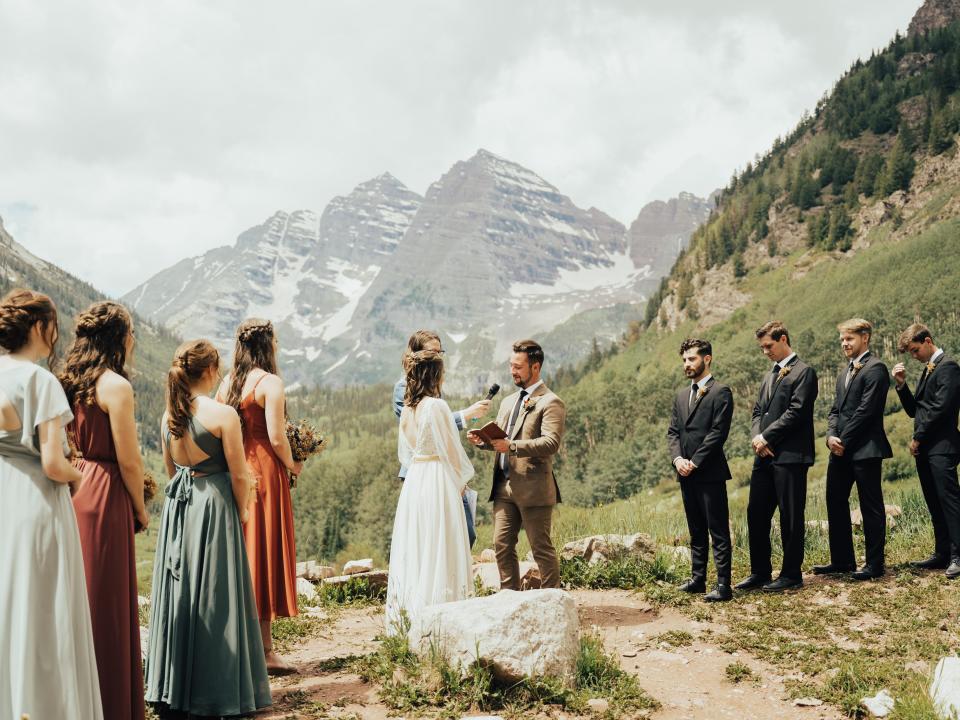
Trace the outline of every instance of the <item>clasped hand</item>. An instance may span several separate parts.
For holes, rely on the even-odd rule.
[[[763,458],[774,457],[774,453],[762,436],[759,434],[753,438],[752,443],[755,453],[758,457]]]
[[[845,449],[840,439],[834,436],[827,437],[827,445],[831,453],[836,456],[841,457],[843,456]]]
[[[675,465],[677,472],[683,477],[688,477],[697,467],[691,460],[680,458],[676,458]]]

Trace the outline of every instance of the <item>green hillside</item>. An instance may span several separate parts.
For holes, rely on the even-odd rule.
[[[62,358],[71,339],[74,317],[93,302],[106,299],[105,295],[88,284],[50,263],[32,258],[16,245],[0,222],[0,296],[14,287],[24,287],[48,294],[57,305],[61,332],[58,353]],[[166,373],[179,340],[168,331],[135,315],[134,320],[137,332],[137,344],[131,370],[131,378],[136,396],[136,414],[140,431],[141,443],[145,448],[156,451],[159,446],[158,428],[164,405],[163,392]]]

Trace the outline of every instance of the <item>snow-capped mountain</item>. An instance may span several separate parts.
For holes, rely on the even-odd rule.
[[[188,337],[206,336],[229,352],[236,325],[247,316],[268,317],[279,327],[282,370],[290,382],[338,384],[390,380],[399,374],[399,361],[407,336],[419,327],[437,329],[445,340],[451,389],[473,390],[499,374],[511,342],[522,337],[550,335],[556,346],[547,349],[550,364],[577,360],[595,335],[606,342],[623,332],[625,310],[642,300],[669,268],[660,258],[679,252],[678,231],[691,213],[681,212],[682,222],[660,219],[666,235],[655,238],[651,232],[629,233],[623,225],[595,208],[583,210],[534,172],[482,149],[469,160],[458,162],[420,197],[388,173],[358,186],[349,196],[335,198],[320,215],[309,210],[278,214],[240,235],[234,246],[218,248],[164,270],[124,297],[133,308]],[[590,310],[590,338],[567,337],[557,328],[583,326],[573,320]],[[684,208],[698,199],[685,195],[679,199]]]

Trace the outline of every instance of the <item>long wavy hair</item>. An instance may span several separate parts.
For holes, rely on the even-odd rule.
[[[277,374],[276,351],[274,343],[275,335],[271,321],[255,318],[251,318],[242,322],[237,330],[230,385],[226,400],[227,404],[235,408],[239,414],[243,388],[251,370],[259,368],[270,374]]]
[[[403,356],[403,366],[406,376],[406,386],[404,404],[415,409],[424,397],[440,397],[444,374],[444,368],[443,357],[441,353],[433,350],[426,350],[412,351],[408,350]]]
[[[10,353],[19,352],[29,341],[31,330],[37,323],[41,323],[41,332],[49,348],[49,354],[47,358],[48,365],[52,370],[55,359],[55,350],[59,336],[57,308],[50,297],[44,294],[21,288],[16,288],[8,292],[0,301],[0,347]]]
[[[127,361],[126,340],[132,328],[132,319],[127,309],[113,301],[96,302],[76,317],[75,338],[69,347],[64,365],[59,375],[60,380],[71,406],[94,404],[96,383],[106,370],[110,370],[125,378],[129,377],[124,369]]]
[[[166,409],[168,416],[168,426],[173,437],[180,438],[186,434],[192,414],[190,386],[200,380],[210,367],[219,367],[220,361],[219,353],[209,341],[201,339],[184,342],[178,347],[175,353],[172,365],[167,374]]]

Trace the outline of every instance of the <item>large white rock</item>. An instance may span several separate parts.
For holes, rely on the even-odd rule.
[[[296,565],[296,571],[297,577],[316,582],[335,575],[333,567],[320,565],[317,561],[313,560],[298,562]]]
[[[880,718],[885,718],[892,712],[895,706],[895,700],[885,688],[876,695],[872,697],[862,699],[861,704],[871,715],[871,717]]]
[[[298,595],[303,595],[309,600],[315,600],[317,592],[314,583],[304,578],[296,578],[296,590]]]
[[[505,590],[491,596],[429,606],[422,611],[410,631],[411,646],[426,655],[433,647],[444,653],[453,664],[466,668],[477,661],[490,668],[495,677],[505,682],[516,682],[526,676],[554,676],[568,681],[572,680],[579,651],[579,621],[574,599],[565,590],[543,589],[523,592]]]
[[[373,562],[372,558],[367,558],[365,559],[348,561],[343,567],[342,571],[342,575],[349,575],[373,571]]]
[[[929,693],[938,717],[947,720],[960,715],[960,657],[945,657],[940,660],[935,669]]]

